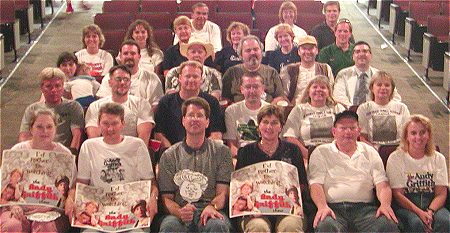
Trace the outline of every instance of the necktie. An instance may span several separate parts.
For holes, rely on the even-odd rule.
[[[367,83],[367,77],[368,77],[366,73],[362,73],[358,78],[358,88],[355,92],[355,94],[353,100],[353,105],[356,106],[357,106],[365,102],[366,102],[366,97],[368,93],[368,89],[366,85]]]

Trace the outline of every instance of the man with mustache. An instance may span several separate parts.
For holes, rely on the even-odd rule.
[[[219,101],[221,94],[221,84],[222,74],[217,70],[213,68],[209,67],[205,65],[205,60],[209,57],[214,53],[212,43],[206,43],[199,39],[192,36],[187,44],[180,44],[180,53],[190,61],[195,61],[199,62],[203,65],[203,82],[201,88],[201,90],[210,94],[217,98]],[[172,93],[178,91],[180,86],[178,77],[180,73],[179,66],[173,68],[169,70],[166,76],[165,83],[165,89],[166,93]]]
[[[242,38],[238,46],[238,53],[244,64],[239,64],[229,68],[225,73],[222,80],[223,83],[222,96],[233,102],[243,101],[244,97],[240,90],[241,82],[241,78],[244,73],[256,73],[263,79],[265,87],[265,92],[261,97],[264,101],[275,103],[282,100],[287,100],[284,94],[280,77],[277,71],[273,68],[269,66],[261,64],[263,46],[258,37],[253,35],[249,35]]]
[[[371,47],[366,41],[359,41],[355,43],[352,57],[355,65],[341,70],[336,76],[333,94],[334,99],[347,107],[358,106],[370,99],[369,84],[374,73],[378,72],[378,70],[370,65],[372,58]],[[395,87],[393,95],[394,95],[393,100],[401,101],[401,97]]]
[[[148,147],[148,144],[151,132],[154,126],[153,113],[151,110],[150,104],[144,99],[137,96],[129,95],[131,83],[132,85],[131,73],[127,66],[123,65],[119,65],[111,68],[108,77],[109,77],[108,82],[112,94],[96,101],[90,105],[86,113],[86,132],[89,138],[100,137],[102,133],[101,128],[98,124],[98,118],[101,107],[108,103],[114,102],[120,104],[125,109],[124,126],[122,133],[128,136],[140,137]],[[104,79],[102,83],[106,83]]]
[[[142,98],[149,101],[150,105],[155,109],[157,105],[159,100],[163,95],[163,91],[161,82],[159,78],[155,73],[139,68],[140,53],[140,49],[138,44],[133,40],[128,40],[123,42],[120,49],[120,54],[119,56],[121,64],[127,67],[131,72],[131,83],[129,91],[129,94],[135,96]],[[111,89],[109,83],[110,75],[107,74],[103,79],[101,86],[97,94],[98,97],[105,97],[111,94]]]

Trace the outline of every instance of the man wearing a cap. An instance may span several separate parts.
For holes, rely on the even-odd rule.
[[[206,58],[210,56],[214,53],[212,44],[206,43],[199,39],[194,37],[191,37],[188,43],[184,43],[180,45],[180,52],[182,56],[187,57],[189,61],[197,61],[204,65]],[[221,95],[221,73],[217,70],[213,68],[207,66],[203,66],[203,82],[201,88],[201,90],[214,96],[219,100]],[[180,73],[179,67],[175,67],[170,69],[166,76],[165,83],[165,87],[166,93],[172,93],[179,90],[179,82],[178,77]]]
[[[352,58],[352,54],[354,46],[350,39],[352,35],[352,25],[348,19],[340,19],[337,23],[335,27],[335,43],[327,46],[320,50],[317,61],[321,62],[326,63],[331,67],[333,71],[333,75],[336,76],[339,71],[354,64]]]
[[[317,75],[327,76],[331,87],[332,85],[333,87],[334,79],[331,68],[328,64],[316,62],[315,60],[318,52],[316,39],[312,36],[299,37],[298,46],[298,53],[301,59],[301,61],[297,63],[287,65],[281,70],[280,75],[285,93],[292,104],[299,103],[305,89],[310,81]]]
[[[205,42],[211,43],[214,48],[214,52],[218,52],[222,49],[221,36],[221,32],[220,27],[216,24],[208,20],[209,8],[205,3],[199,2],[192,6],[191,21],[193,27],[192,30],[192,36],[199,38]],[[179,40],[176,35],[174,39],[174,44],[177,44]]]
[[[163,96],[158,105],[158,109],[155,113],[155,120],[156,124],[155,131],[155,138],[161,141],[161,146],[163,149],[167,148],[177,142],[182,141],[186,133],[181,121],[182,117],[181,107],[184,101],[192,97],[201,97],[207,101],[210,106],[211,112],[209,119],[209,125],[206,130],[206,136],[210,137],[208,138],[222,140],[222,132],[225,132],[225,128],[224,117],[217,99],[208,93],[201,91],[200,88],[203,82],[202,71],[203,73],[203,65],[196,61],[185,61],[179,67],[180,73],[178,77],[179,81],[179,91]]]
[[[359,41],[355,43],[352,57],[355,65],[344,69],[337,74],[333,91],[333,96],[335,100],[347,107],[357,106],[370,100],[369,84],[373,76],[378,70],[370,65],[372,58],[371,47],[366,41]],[[401,97],[396,88],[393,91],[393,99],[397,101],[401,101]]]
[[[352,230],[358,232],[399,232],[397,225],[398,221],[391,207],[392,192],[387,179],[382,161],[376,150],[371,146],[362,142],[356,142],[361,130],[358,125],[358,115],[351,111],[344,111],[336,115],[332,132],[334,139],[332,143],[320,145],[313,152],[310,157],[308,173],[311,196],[318,209],[313,224],[316,232],[349,232],[348,226],[352,226]],[[380,203],[379,207],[375,203],[374,187],[376,191],[376,196]]]
[[[265,87],[264,93],[261,98],[266,101],[275,103],[282,100],[287,100],[284,95],[283,89],[280,77],[277,71],[272,67],[262,64],[262,54],[263,46],[258,37],[253,35],[249,35],[242,38],[238,46],[237,52],[243,62],[228,69],[223,76],[222,83],[223,83],[222,94],[223,97],[233,102],[243,101],[244,97],[240,91],[241,82],[241,78],[244,73],[256,73],[263,79]]]
[[[127,66],[131,73],[131,81],[129,93],[131,95],[139,97],[148,101],[152,107],[156,107],[160,98],[164,95],[161,82],[159,78],[155,73],[139,68],[139,61],[141,57],[139,45],[133,40],[128,40],[123,42],[120,49],[120,58],[121,64]],[[110,75],[108,73],[103,79],[99,90],[96,95],[100,97],[105,97],[111,95],[111,88],[109,84]]]

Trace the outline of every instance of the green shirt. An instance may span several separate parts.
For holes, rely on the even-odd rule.
[[[334,43],[320,50],[320,52],[317,59],[319,62],[326,63],[332,68],[333,74],[336,78],[337,73],[342,69],[355,65],[352,57],[353,50],[354,48],[354,44],[350,43],[349,49],[346,51],[344,51],[340,48]]]

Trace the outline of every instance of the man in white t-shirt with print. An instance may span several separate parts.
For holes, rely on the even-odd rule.
[[[259,136],[257,130],[257,114],[262,107],[269,104],[261,99],[261,97],[264,92],[264,83],[262,78],[259,74],[253,73],[243,73],[240,90],[244,97],[244,100],[240,101],[229,106],[225,112],[225,121],[227,130],[223,137],[224,138],[232,153],[233,157],[237,157],[237,152],[239,148],[257,140]]]
[[[99,110],[104,104],[113,102],[122,105],[125,110],[125,123],[123,131],[124,135],[132,136],[141,138],[147,146],[153,128],[155,123],[153,117],[153,113],[149,103],[144,99],[133,95],[129,95],[130,85],[132,83],[131,78],[131,72],[126,66],[118,65],[111,68],[109,75],[111,77],[108,82],[112,91],[112,95],[106,97],[93,102],[89,107],[86,113],[85,122],[86,132],[89,138],[100,137],[102,132],[100,126],[98,123]]]
[[[86,140],[83,144],[80,150],[78,169],[77,182],[97,187],[107,187],[113,184],[119,184],[144,180],[151,180],[151,195],[147,205],[148,216],[152,219],[157,212],[157,204],[158,190],[155,177],[147,147],[141,139],[134,137],[122,135],[121,132],[125,124],[125,110],[120,104],[114,103],[107,103],[100,108],[98,122],[103,137],[99,137]],[[66,209],[66,213],[72,214],[72,206],[69,204]]]

